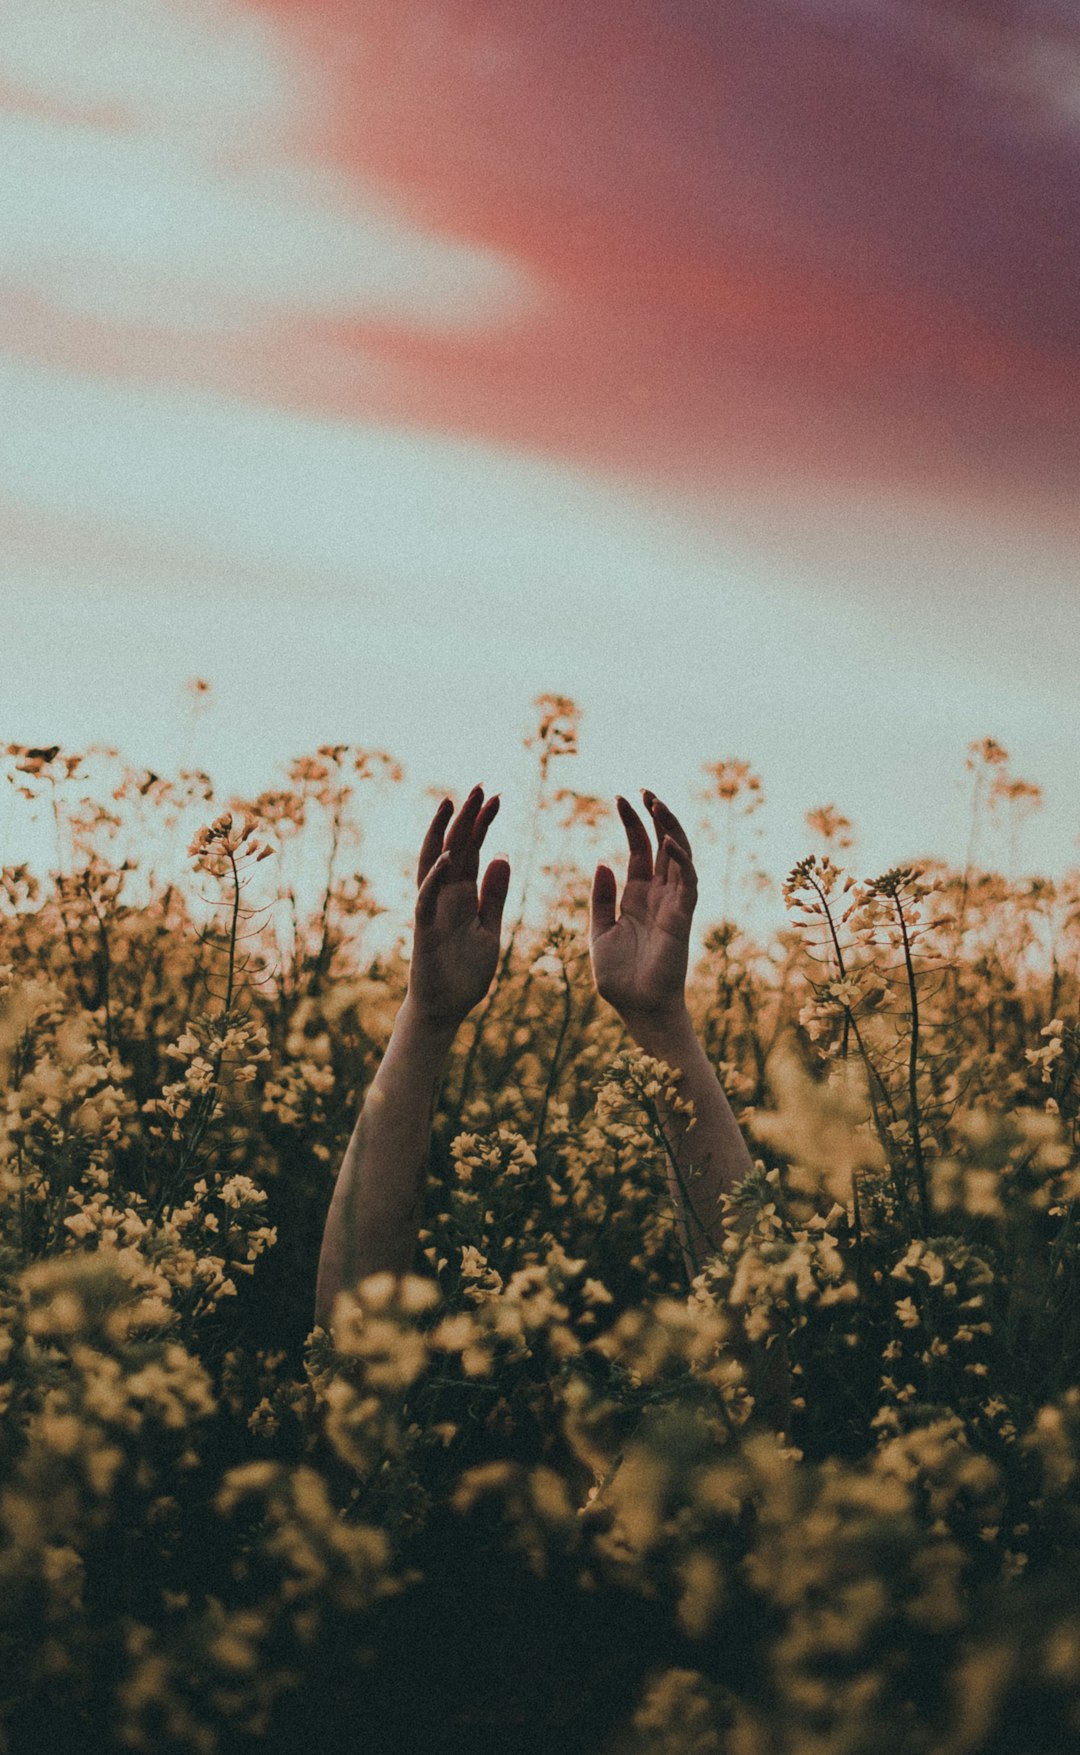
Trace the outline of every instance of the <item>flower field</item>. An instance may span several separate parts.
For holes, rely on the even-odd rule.
[[[670,1070],[633,1050],[589,979],[585,874],[572,858],[552,861],[549,924],[512,926],[494,989],[463,1030],[434,1119],[428,1198],[414,1275],[375,1275],[339,1298],[329,1328],[312,1328],[316,1261],[333,1181],[407,983],[404,953],[368,955],[364,930],[379,907],[350,855],[368,787],[401,782],[390,757],[335,745],[294,763],[280,791],[220,801],[202,773],[166,779],[115,763],[107,789],[87,796],[83,757],[11,745],[5,763],[17,807],[54,813],[65,859],[49,877],[3,867],[0,912],[0,1752],[146,1751],[146,1755],[494,1751],[502,1755],[1066,1755],[1080,1747],[1079,871],[1062,883],[921,864],[865,879],[843,868],[846,822],[830,807],[809,813],[809,852],[783,886],[789,925],[762,944],[725,921],[707,932],[688,994],[696,1026],[750,1143],[756,1170],[729,1201],[723,1246],[688,1288],[669,1198],[661,1097]],[[595,833],[605,806],[552,782],[574,748],[572,704],[551,697],[538,734],[538,821]],[[709,769],[729,857],[761,787],[744,763]],[[974,788],[1021,809],[1029,796],[990,739],[970,753]],[[305,914],[286,875],[305,836],[327,852],[322,899]],[[158,830],[190,849],[186,879],[159,877],[144,855]]]

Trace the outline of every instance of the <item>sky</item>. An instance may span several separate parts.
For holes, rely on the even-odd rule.
[[[275,784],[287,759],[333,741],[387,749],[406,766],[405,785],[370,801],[363,862],[401,906],[434,786],[462,797],[477,778],[505,799],[492,847],[522,864],[534,759],[521,747],[541,691],[570,695],[582,709],[580,754],[558,781],[608,798],[652,786],[697,834],[704,763],[743,758],[763,779],[756,857],[779,879],[813,846],[804,813],[832,802],[855,823],[854,866],[867,875],[919,856],[962,861],[967,846],[970,742],[993,736],[1045,797],[1011,856],[1055,876],[1076,865],[1080,817],[1080,500],[1080,20],[1066,0],[523,0],[7,0],[0,12],[0,669],[4,742],[117,745],[139,765],[205,764],[226,793]],[[34,849],[33,827],[10,809],[0,820],[4,862]],[[719,907],[719,849],[701,841],[702,923]],[[212,683],[208,710],[193,718],[188,681]],[[623,857],[613,829],[588,854]],[[988,829],[983,859],[1006,862]]]

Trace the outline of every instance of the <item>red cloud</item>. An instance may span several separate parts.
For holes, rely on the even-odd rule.
[[[1080,125],[1069,129],[1036,77],[1050,40],[1031,8],[1017,30],[991,5],[853,10],[790,0],[686,0],[662,13],[646,0],[451,3],[419,9],[408,0],[259,0],[318,71],[332,108],[324,134],[306,142],[437,229],[512,253],[549,289],[545,309],[508,333],[437,339],[403,327],[318,327],[345,355],[374,350],[393,367],[389,384],[354,401],[397,419],[480,434],[691,486],[743,471],[936,486],[971,495],[1011,493],[1068,516],[1080,444],[1080,337],[1073,295],[1080,267]],[[1073,63],[1080,89],[1080,29],[1056,23],[1051,70],[1058,82]]]

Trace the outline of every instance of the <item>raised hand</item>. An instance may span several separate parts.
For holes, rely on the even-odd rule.
[[[478,894],[479,855],[486,833],[500,806],[498,794],[485,803],[482,786],[475,786],[452,822],[453,806],[449,798],[442,801],[426,834],[418,861],[418,885],[408,999],[418,1017],[432,1026],[456,1028],[486,993],[498,964],[502,915],[511,875],[508,860],[498,857],[488,865]]]
[[[618,916],[616,912],[617,885],[613,871],[605,864],[598,865],[592,885],[590,920],[590,952],[596,988],[628,1024],[667,1021],[683,1014],[691,922],[697,898],[697,879],[688,837],[675,815],[649,790],[641,792],[653,822],[658,844],[655,862],[648,832],[635,809],[620,795],[617,805],[629,843],[628,871]]]
[[[482,787],[476,786],[451,824],[453,802],[443,800],[426,834],[419,858],[414,944],[406,1001],[398,1011],[387,1049],[368,1089],[341,1167],[326,1220],[316,1289],[316,1321],[329,1322],[338,1292],[369,1273],[406,1273],[414,1258],[425,1187],[431,1125],[440,1085],[458,1025],[486,992],[498,963],[501,917],[510,878],[509,862],[498,858],[489,865],[478,897],[479,854],[486,832],[500,805],[497,796],[484,803]]]

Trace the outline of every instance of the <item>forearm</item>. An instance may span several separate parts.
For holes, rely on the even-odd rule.
[[[431,1127],[440,1087],[456,1032],[453,1027],[425,1023],[407,996],[398,1014],[385,1055],[368,1091],[344,1157],[327,1218],[318,1268],[315,1318],[321,1324],[327,1322],[338,1290],[381,1270],[404,1274],[412,1265],[425,1190]]]
[[[679,1238],[689,1278],[694,1276],[708,1257],[715,1254],[721,1243],[722,1196],[753,1170],[753,1159],[727,1099],[684,1005],[668,1016],[622,1017],[626,1028],[641,1051],[681,1072],[675,1084],[680,1097],[692,1101],[697,1122],[688,1132],[684,1115],[669,1112],[662,1100],[659,1106],[665,1133],[677,1167],[669,1166],[669,1183],[679,1222]]]
[[[674,1020],[622,1020],[639,1048],[683,1073],[675,1083],[680,1097],[692,1099],[698,1123],[687,1133],[683,1116],[670,1114],[661,1102],[665,1132],[679,1164],[679,1175],[669,1170],[669,1185],[679,1219],[678,1232],[688,1279],[692,1279],[721,1242],[721,1197],[753,1169],[753,1160],[729,1103],[687,1014],[683,1010]],[[779,1434],[791,1431],[791,1384],[783,1342],[767,1357],[762,1377],[754,1382],[754,1392],[764,1418]],[[735,1353],[749,1369],[753,1351],[742,1335],[733,1341]],[[691,1211],[688,1217],[680,1181],[688,1194]]]

